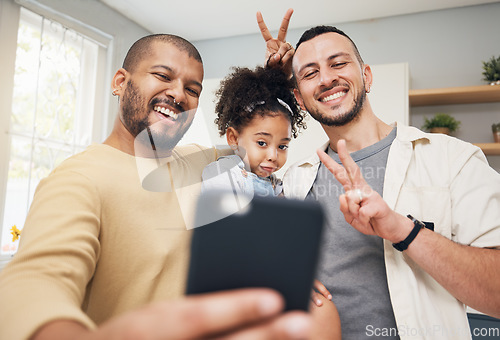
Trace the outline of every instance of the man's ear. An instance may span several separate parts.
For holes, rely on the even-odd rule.
[[[307,111],[304,105],[302,97],[298,89],[294,89],[293,92],[295,96],[297,102],[302,110]]]
[[[111,89],[112,87],[112,93],[115,95],[121,96],[123,93],[124,87],[128,72],[124,69],[120,68],[115,74],[112,80]]]
[[[226,137],[228,145],[230,146],[232,150],[236,150],[238,148],[238,144],[239,134],[234,128],[230,127],[228,127],[226,131]]]
[[[365,83],[365,90],[368,94],[370,92],[373,79],[371,68],[370,66],[365,64],[364,66],[363,64],[363,76]]]

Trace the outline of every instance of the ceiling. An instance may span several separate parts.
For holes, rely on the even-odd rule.
[[[348,1],[306,0],[195,0],[99,0],[153,33],[170,33],[179,35],[191,41],[201,40],[256,33],[258,29],[256,22],[255,13],[260,10],[263,14],[264,19],[271,31],[276,31],[287,8],[293,8],[294,12],[289,28],[303,28],[323,24],[336,24],[353,21],[374,19],[384,17],[450,8],[496,2],[500,0],[352,0]]]

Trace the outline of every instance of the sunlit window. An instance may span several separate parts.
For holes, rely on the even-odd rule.
[[[69,156],[82,150],[91,143],[92,134],[95,85],[98,51],[97,44],[74,31],[30,11],[22,9],[18,32],[13,101],[9,131],[10,147],[9,166],[2,229],[0,254],[13,254],[17,249],[18,241],[13,241],[12,228],[22,229],[36,187],[41,179],[49,174],[52,169]]]

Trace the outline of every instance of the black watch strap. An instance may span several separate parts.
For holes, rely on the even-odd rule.
[[[425,224],[411,216],[412,215],[407,215],[407,217],[413,221],[414,225],[414,227],[410,233],[407,238],[400,242],[395,244],[392,244],[394,248],[398,250],[399,251],[403,251],[407,249],[410,244],[415,238],[419,232],[422,228],[425,228]]]

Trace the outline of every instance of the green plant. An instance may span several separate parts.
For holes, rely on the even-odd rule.
[[[500,132],[500,123],[496,123],[498,124],[493,124],[492,127],[492,131],[493,133],[498,132]]]
[[[483,72],[484,80],[488,81],[489,82],[493,82],[500,81],[500,55],[497,59],[493,56],[490,60],[485,62],[483,60]]]
[[[461,123],[451,116],[447,114],[440,113],[435,115],[432,119],[425,118],[424,124],[422,127],[423,129],[428,131],[433,128],[438,127],[445,127],[449,129],[451,133],[455,131],[459,128],[460,124]]]

